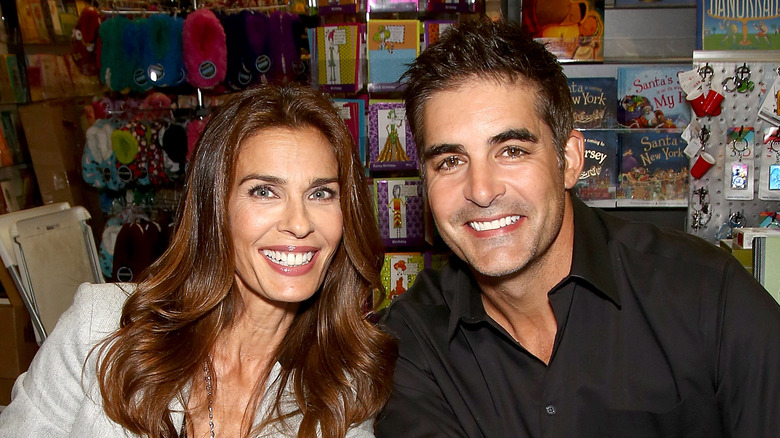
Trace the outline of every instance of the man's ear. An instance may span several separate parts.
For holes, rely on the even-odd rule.
[[[565,146],[564,153],[565,164],[564,173],[565,189],[570,189],[574,187],[579,179],[584,165],[584,137],[578,130],[572,130]]]

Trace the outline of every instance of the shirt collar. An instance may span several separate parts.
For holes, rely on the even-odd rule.
[[[575,234],[571,272],[560,284],[564,284],[571,279],[585,283],[591,286],[585,289],[599,293],[620,308],[620,299],[615,280],[609,246],[609,235],[601,218],[594,209],[587,206],[580,200],[572,194]],[[488,320],[481,298],[481,291],[465,262],[452,255],[450,263],[441,270],[441,286],[451,311],[448,328],[448,338],[451,339],[461,321],[472,324]]]

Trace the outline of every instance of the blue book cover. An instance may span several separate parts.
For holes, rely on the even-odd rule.
[[[734,0],[730,1],[716,0],[697,0],[697,19],[696,48],[700,50],[780,50],[780,3],[776,0]]]
[[[400,77],[406,70],[409,64],[415,60],[420,51],[420,33],[418,20],[370,20],[367,25],[368,67],[368,82],[373,90],[380,91],[384,90],[393,91],[400,86]]]
[[[619,67],[617,78],[617,120],[619,124],[630,129],[677,130],[683,130],[691,120],[691,109],[684,92],[680,86],[678,76],[678,72],[691,70],[692,66],[680,65],[651,65],[653,66]]]
[[[574,107],[574,128],[579,129],[613,128],[617,126],[616,112],[617,108],[617,80],[612,77],[585,77],[581,78],[568,78],[568,81]]]
[[[621,155],[619,165],[620,171],[617,195],[617,206],[653,206],[684,207],[688,205],[689,159],[683,152],[687,144],[677,132],[625,131],[618,134]]]
[[[616,130],[584,130],[580,132],[585,136],[585,162],[578,182],[574,188],[574,193],[588,205],[596,207],[615,207],[618,182],[618,158],[619,148]]]

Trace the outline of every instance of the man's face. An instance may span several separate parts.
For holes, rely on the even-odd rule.
[[[432,212],[441,236],[455,254],[465,261],[478,273],[488,277],[501,277],[518,272],[540,260],[558,236],[565,208],[565,189],[573,186],[578,179],[582,161],[581,137],[575,131],[567,144],[564,167],[560,167],[551,131],[535,112],[536,90],[526,85],[474,79],[455,89],[435,93],[426,103],[424,109],[424,161],[427,191]]]

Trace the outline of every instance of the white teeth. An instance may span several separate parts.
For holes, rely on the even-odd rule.
[[[469,222],[469,226],[471,226],[474,230],[479,231],[487,231],[502,228],[509,225],[513,224],[519,220],[521,216],[509,216],[503,218],[487,222]]]
[[[311,261],[314,253],[310,251],[305,253],[296,253],[290,252],[290,253],[268,250],[263,250],[263,254],[274,263],[289,267],[295,267],[307,264]]]

